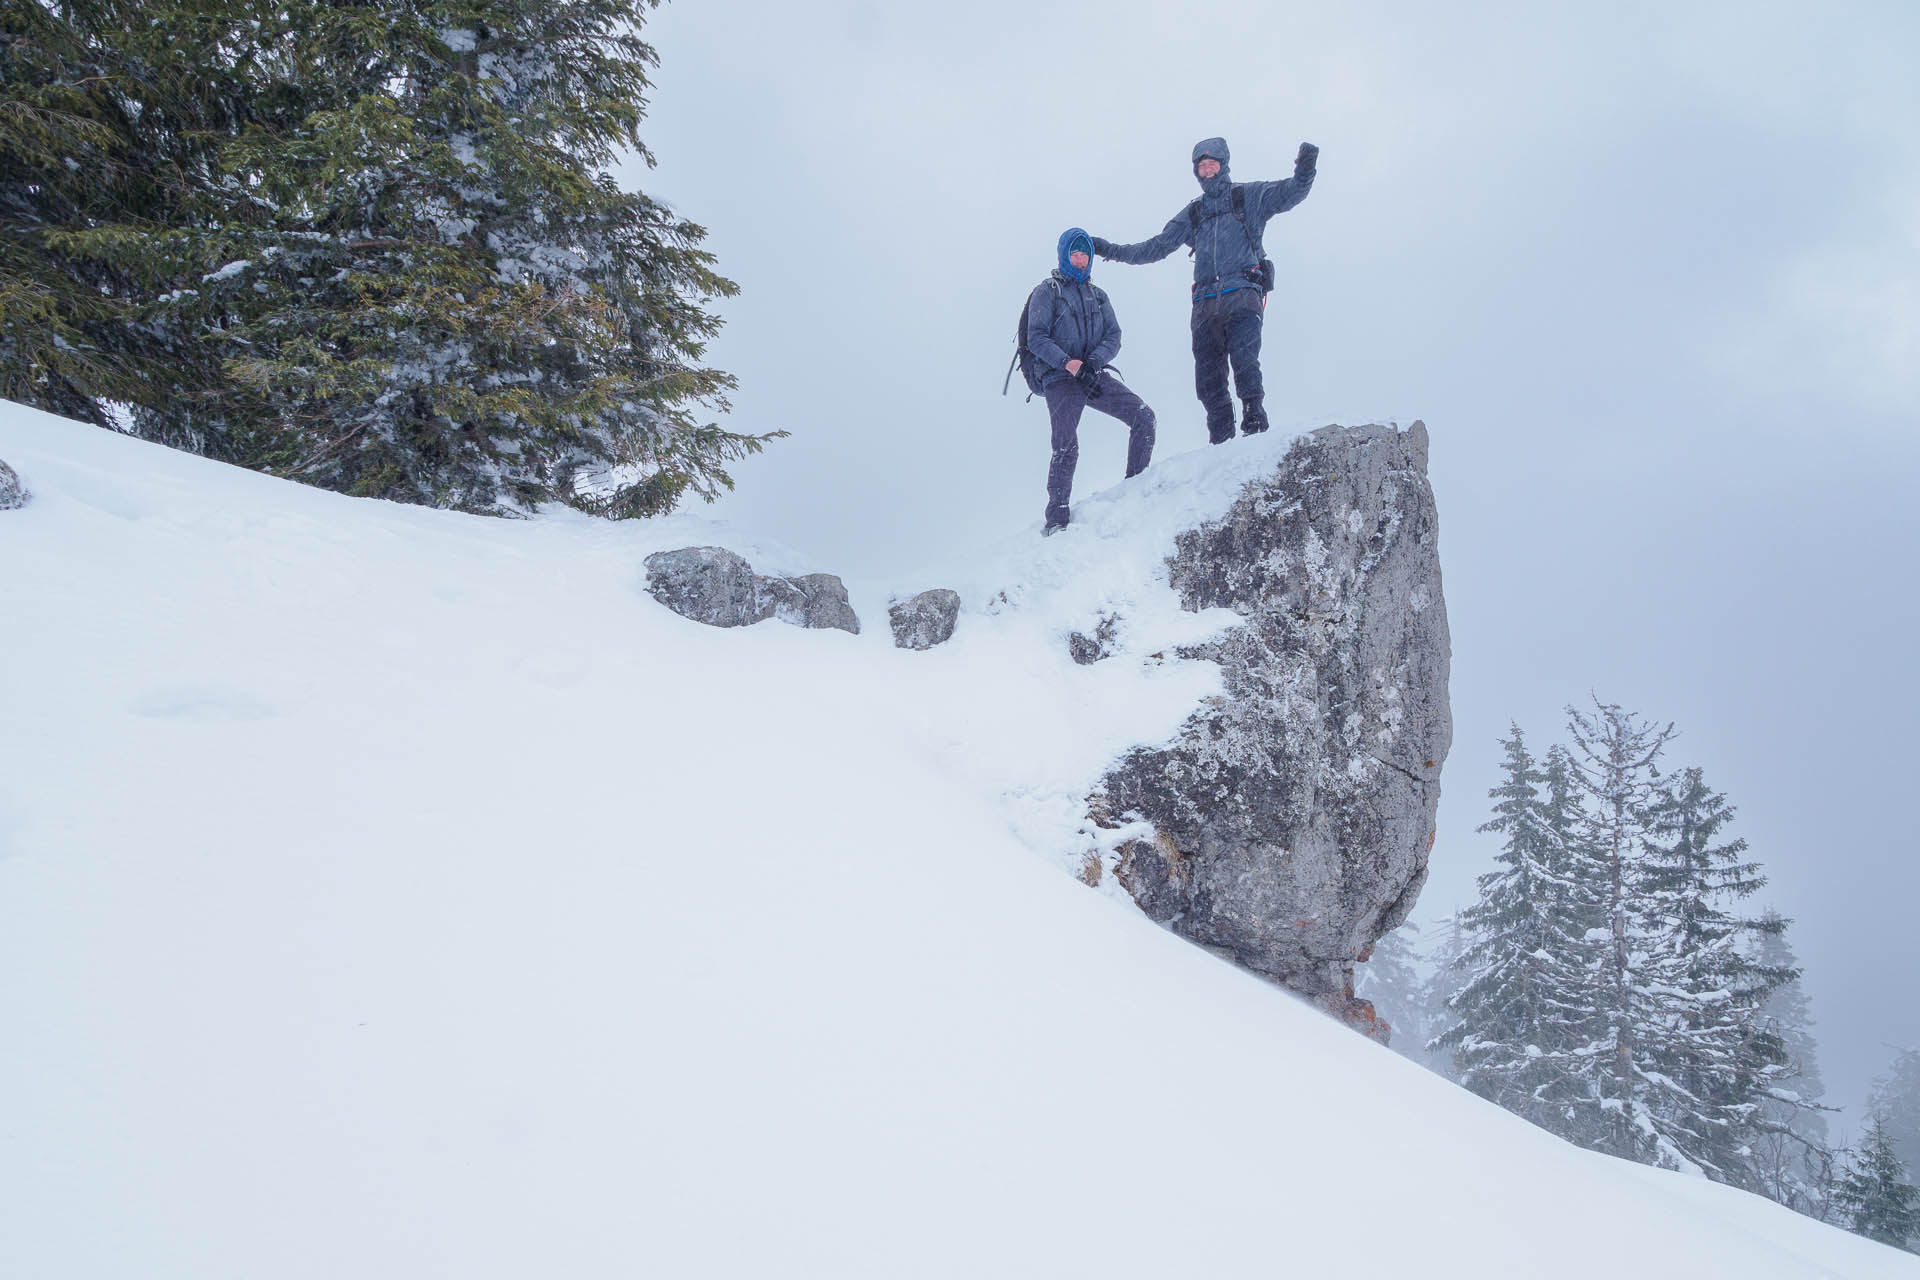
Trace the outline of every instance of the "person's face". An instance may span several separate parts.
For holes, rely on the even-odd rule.
[[[1083,271],[1087,269],[1090,263],[1090,257],[1085,251],[1076,249],[1069,253],[1069,262],[1077,269]]]
[[[1221,167],[1220,162],[1212,157],[1203,157],[1199,162],[1196,169],[1198,176],[1203,180],[1209,180],[1219,174]]]

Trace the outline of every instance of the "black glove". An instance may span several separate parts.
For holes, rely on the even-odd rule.
[[[1310,143],[1302,142],[1296,157],[1296,172],[1310,173],[1315,170],[1319,151],[1318,147]]]
[[[1079,371],[1075,377],[1089,399],[1098,398],[1102,392],[1099,375],[1099,367],[1090,362],[1083,362]]]
[[[1108,256],[1111,246],[1109,242],[1099,237],[1091,237],[1091,242],[1095,255],[1103,258]]]

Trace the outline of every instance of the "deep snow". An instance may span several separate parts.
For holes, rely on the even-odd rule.
[[[693,514],[616,526],[563,514],[512,523],[343,499],[0,404],[0,449],[36,497],[0,529],[0,1275],[25,1277],[1026,1276],[1330,1275],[1891,1277],[1920,1275],[1920,1262],[1728,1189],[1575,1151],[1364,1040],[1061,873],[1086,852],[1079,802],[1108,759],[1130,743],[1165,737],[1216,683],[1211,667],[1152,657],[1225,621],[1182,614],[1149,575],[1170,532],[1225,503],[1285,440],[1166,457],[1140,480],[1078,503],[1074,530],[1044,543],[1025,530],[966,569],[898,583],[848,579],[865,634],[698,627],[646,597],[641,558],[662,547],[718,542],[768,572],[843,571]],[[968,601],[953,643],[923,654],[890,647],[886,597],[951,585]],[[1120,656],[1086,669],[1069,662],[1062,637],[1105,607],[1127,614]]]

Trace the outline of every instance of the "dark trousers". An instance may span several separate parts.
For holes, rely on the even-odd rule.
[[[1155,416],[1152,410],[1111,373],[1103,371],[1099,379],[1100,396],[1090,400],[1078,382],[1068,377],[1048,384],[1044,390],[1050,416],[1052,452],[1047,481],[1048,501],[1044,518],[1048,524],[1068,523],[1070,493],[1078,456],[1077,430],[1083,410],[1089,406],[1121,421],[1130,429],[1126,473],[1131,478],[1149,465],[1155,439]]]
[[[1222,443],[1234,435],[1234,412],[1228,385],[1228,368],[1231,363],[1234,385],[1246,406],[1243,431],[1249,435],[1266,429],[1268,423],[1262,403],[1264,391],[1259,361],[1265,298],[1258,289],[1248,288],[1195,301],[1191,319],[1196,391],[1206,413],[1208,436],[1212,443]]]

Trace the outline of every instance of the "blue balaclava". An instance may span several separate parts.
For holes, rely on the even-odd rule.
[[[1092,263],[1093,249],[1091,238],[1083,229],[1075,227],[1069,229],[1060,236],[1057,247],[1059,270],[1064,276],[1076,282],[1084,282],[1089,278]],[[1071,262],[1069,255],[1076,250],[1084,252],[1090,257],[1088,267],[1084,269],[1075,267]]]
[[[1213,137],[1201,141],[1193,147],[1192,160],[1196,178],[1200,183],[1204,193],[1210,195],[1222,189],[1230,189],[1231,183],[1229,172],[1229,151],[1225,138]],[[1220,169],[1213,179],[1199,179],[1197,170],[1201,159],[1211,157],[1220,163]]]

